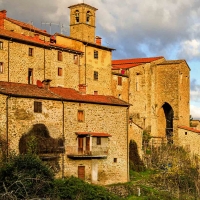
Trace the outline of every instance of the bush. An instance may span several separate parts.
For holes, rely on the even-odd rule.
[[[54,182],[54,190],[53,192],[55,196],[54,195],[54,200],[57,196],[58,199],[65,200],[72,200],[76,199],[87,200],[117,200],[122,199],[109,192],[106,189],[100,186],[92,185],[87,183],[82,180],[79,179],[72,176],[73,177],[62,179],[56,179]]]
[[[53,183],[52,185],[53,179],[53,174],[48,167],[44,165],[44,163],[35,155],[28,154],[24,155],[20,155],[16,156],[16,155],[12,156],[8,161],[4,163],[0,169],[0,197],[5,196],[11,194],[16,197],[21,199],[37,197],[43,197],[48,196],[48,192],[52,189]]]

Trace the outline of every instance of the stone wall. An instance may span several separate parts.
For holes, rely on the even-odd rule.
[[[64,119],[63,116],[63,105],[61,101],[56,101],[30,98],[18,98],[12,97],[8,98],[7,105],[6,102],[6,96],[0,95],[1,122],[0,124],[1,136],[6,139],[7,138],[6,125],[6,120],[8,116],[8,135],[9,151],[19,152],[19,142],[22,135],[27,134],[32,129],[34,125],[40,124],[44,124],[48,130],[52,138],[65,138],[64,145],[65,149],[65,153],[60,155],[60,161],[59,159],[60,167],[57,176],[72,176],[70,175],[78,176],[78,166],[85,166],[85,180],[89,182],[94,182],[92,175],[95,172],[98,178],[94,183],[103,184],[109,184],[119,182],[124,182],[128,181],[128,170],[127,133],[127,124],[126,122],[127,108],[125,107],[83,103],[76,103],[64,102]],[[107,158],[74,159],[66,157],[70,152],[70,148],[74,148],[78,149],[78,142],[76,132],[87,132],[106,133],[112,136],[108,138],[102,138],[102,148],[106,146],[108,150]],[[42,113],[34,113],[34,101],[42,102]],[[78,110],[84,110],[84,122],[78,122],[77,115]],[[94,136],[92,144],[96,146],[96,140]],[[6,112],[6,105],[8,106],[8,115]]]

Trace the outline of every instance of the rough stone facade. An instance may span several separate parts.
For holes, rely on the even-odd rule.
[[[163,57],[156,57],[158,58],[137,59],[117,60],[113,62],[113,73],[112,84],[113,95],[127,101],[131,104],[129,116],[131,121],[143,129],[150,133],[158,143],[165,141],[176,143],[178,131],[178,125],[182,125],[189,126],[189,91],[190,87],[189,74],[190,70],[186,62],[183,60],[166,61]],[[122,76],[122,83],[119,87],[117,80]]]

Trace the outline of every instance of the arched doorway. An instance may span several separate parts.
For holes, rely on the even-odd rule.
[[[168,142],[169,143],[173,143],[173,122],[174,112],[172,108],[169,104],[165,102],[161,108],[159,109],[158,114],[158,136],[162,137],[166,137]]]

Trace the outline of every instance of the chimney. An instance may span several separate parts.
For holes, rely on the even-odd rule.
[[[50,86],[50,82],[53,80],[47,79],[46,79],[42,81],[43,87],[45,89],[49,90]]]
[[[39,34],[37,33],[35,33],[34,36],[35,39],[39,40]]]
[[[3,29],[4,29],[4,20],[6,17],[7,10],[6,12],[6,10],[2,10],[1,12],[0,10],[0,28]]]
[[[84,84],[79,84],[79,92],[83,94],[86,94],[86,85]]]
[[[102,38],[98,36],[96,36],[96,43],[97,45],[101,45],[101,40]]]

